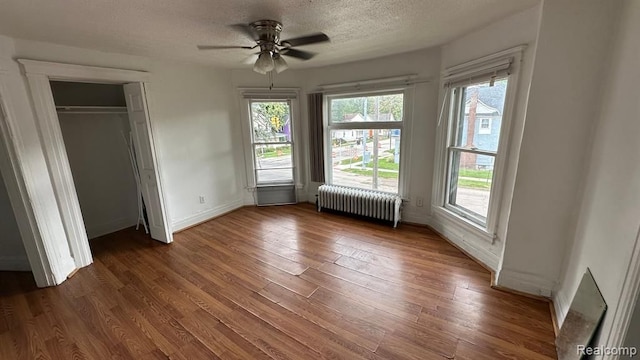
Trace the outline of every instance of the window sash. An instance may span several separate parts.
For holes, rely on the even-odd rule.
[[[259,169],[255,169],[254,171],[256,182],[257,185],[274,184],[293,184],[294,182],[294,167],[290,167],[292,168],[277,168]],[[281,180],[276,180],[262,181],[260,180],[260,176],[258,175],[260,171],[271,171],[273,170],[290,170],[291,174],[291,179]]]
[[[490,207],[486,216],[477,213],[472,210],[467,208],[462,205],[456,203],[456,200],[452,201],[457,195],[457,185],[459,177],[459,163],[454,163],[461,160],[463,153],[475,154],[493,157],[493,163],[495,164],[498,153],[479,152],[462,148],[450,147],[447,152],[448,161],[447,180],[445,186],[446,189],[444,207],[454,212],[460,216],[477,224],[482,226],[486,226],[490,212]],[[494,170],[491,179],[491,184],[489,190],[489,207],[493,196],[494,182],[496,174]],[[454,156],[455,153],[460,154],[459,156]]]
[[[327,133],[328,145],[328,150],[326,157],[326,163],[331,164],[328,168],[327,175],[328,173],[327,181],[329,184],[333,184],[345,186],[350,186],[361,189],[369,190],[373,189],[370,187],[366,187],[350,185],[338,184],[334,179],[335,172],[333,168],[333,162],[334,160],[332,154],[337,147],[333,144],[332,137],[332,131],[338,131],[344,129],[329,128]],[[396,126],[392,129],[400,130],[400,144],[398,174],[397,182],[395,186],[396,190],[397,191],[389,193],[399,194],[401,191],[402,161],[402,152],[403,134],[401,126]],[[390,191],[380,190],[380,179],[383,179],[377,171],[378,183],[377,181],[378,187],[372,190],[386,192]],[[375,131],[382,130],[387,130],[384,128],[369,127],[363,130],[371,130]],[[377,167],[374,164],[374,168],[370,168],[373,172],[372,177],[377,173],[373,169]],[[362,130],[351,127],[346,130]],[[373,162],[373,153],[371,150],[371,162]],[[378,161],[380,158],[380,153],[378,153]],[[359,149],[363,145],[357,145]],[[387,141],[386,140],[378,140],[380,141]]]
[[[329,130],[352,129],[356,130],[367,129],[402,129],[402,120],[397,122],[358,122],[336,123],[331,124],[327,127]]]
[[[453,146],[450,146],[448,149],[452,150],[461,151],[472,153],[480,155],[495,156],[493,157],[497,156],[497,152],[496,152],[474,148],[469,148]]]
[[[348,128],[352,128],[348,126],[359,126],[358,129],[367,128],[377,128],[381,125],[383,129],[387,129],[391,127],[397,128],[398,124],[402,124],[404,121],[404,107],[406,94],[404,89],[394,89],[392,90],[363,92],[359,93],[352,93],[336,95],[331,95],[326,97],[327,101],[327,123],[328,127],[342,127],[346,124]],[[333,122],[330,115],[331,113],[331,105],[333,100],[354,99],[364,97],[384,96],[387,95],[403,95],[403,119],[391,122],[390,121],[384,122],[373,121],[365,122]],[[373,126],[370,124],[376,124]]]
[[[256,185],[277,184],[291,184],[295,183],[295,164],[294,144],[293,139],[290,141],[278,141],[260,140],[255,138],[255,132],[252,105],[255,103],[272,102],[277,103],[285,103],[289,110],[291,137],[294,131],[291,97],[279,97],[279,95],[272,97],[265,96],[255,97],[249,96],[245,93],[245,97],[248,101],[248,110],[252,152],[254,177]],[[290,146],[291,150],[291,162],[292,166],[278,167],[264,167],[264,164],[258,167],[258,158],[256,155],[256,151],[259,146],[266,146],[265,145],[280,146]],[[290,179],[282,180],[268,181],[260,180],[259,173],[265,171],[276,170],[290,170],[291,174]]]
[[[264,142],[256,141],[251,144],[253,145],[292,145],[293,143],[292,141],[274,142]]]

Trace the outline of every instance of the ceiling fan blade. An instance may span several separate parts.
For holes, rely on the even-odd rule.
[[[232,24],[234,25],[230,25],[230,27],[244,34],[254,41],[256,41],[259,39],[259,35],[257,33],[254,28],[249,25],[245,24]]]
[[[304,60],[308,60],[312,58],[317,54],[314,53],[295,49],[287,48],[286,49],[282,49],[280,52],[281,55],[289,56],[300,59]]]
[[[295,47],[296,46],[306,45],[330,41],[329,37],[323,33],[319,33],[306,36],[291,39],[280,41],[283,46]]]
[[[197,46],[199,50],[205,50],[224,49],[252,49],[256,46],[250,47],[252,46],[215,46],[203,45],[199,45]]]

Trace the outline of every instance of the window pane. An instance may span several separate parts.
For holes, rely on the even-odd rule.
[[[256,170],[256,179],[258,184],[273,183],[279,183],[283,182],[292,183],[293,181],[293,168],[285,168],[283,169],[276,169]]]
[[[254,142],[280,142],[291,141],[291,125],[290,108],[288,102],[284,101],[253,101],[250,103],[251,111],[251,116]]]
[[[403,120],[403,92],[397,94],[353,97],[345,98],[337,98],[330,99],[330,122],[335,123],[364,122],[372,122],[381,121],[390,122]]]
[[[460,111],[461,120],[455,128],[456,130],[454,137],[454,146],[469,148],[475,148],[483,150],[496,152],[498,150],[500,131],[502,120],[507,84],[507,78],[495,81],[494,86],[490,86],[489,82],[477,84],[462,88],[464,111]]]
[[[492,185],[494,160],[494,156],[480,155],[468,152],[451,150],[450,155],[452,160],[451,164],[449,196],[449,205],[460,208],[475,215],[484,224],[487,216]]]
[[[282,144],[278,145],[255,145],[255,168],[258,169],[287,168],[293,167],[291,151],[291,144]]]
[[[368,189],[375,189],[389,192],[398,193],[398,187],[400,156],[400,129],[371,129],[341,130],[331,130],[332,184]]]

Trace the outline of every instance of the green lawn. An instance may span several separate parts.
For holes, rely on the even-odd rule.
[[[459,174],[460,177],[467,177],[483,179],[491,179],[492,177],[492,170],[482,170],[466,169],[462,168],[464,169],[460,169]]]
[[[350,158],[342,160],[341,160],[340,164],[343,165],[347,165],[352,163],[361,162],[362,160],[362,156],[358,156],[357,158]]]
[[[394,163],[394,161],[393,157],[387,157],[385,158],[380,158],[378,164],[378,168],[382,169],[393,170],[399,170],[399,164]],[[370,168],[373,168],[373,162],[369,162],[366,166]]]
[[[486,181],[487,180],[480,180],[458,179],[458,186],[464,188],[481,189],[485,190],[489,190],[491,187],[491,183]]]
[[[364,170],[357,168],[353,168],[349,169],[344,169],[340,170],[343,171],[365,176],[370,177],[374,176],[373,175],[373,170]],[[398,177],[398,173],[396,172],[378,172],[378,177],[380,178],[384,178],[397,179]]]
[[[268,148],[264,149],[264,151],[260,156],[260,157],[265,158],[271,158],[280,156],[285,155],[290,155],[291,153],[291,147],[289,146],[284,146],[286,147],[272,148]]]
[[[378,168],[382,169],[393,170],[399,170],[399,164],[395,164],[393,161],[393,158],[381,158],[378,164]],[[340,161],[340,165],[346,165],[354,163],[358,163],[362,161],[362,156],[358,156],[358,157],[354,159],[348,158],[350,159],[345,159]],[[369,162],[366,166],[369,168],[373,168],[373,162]]]

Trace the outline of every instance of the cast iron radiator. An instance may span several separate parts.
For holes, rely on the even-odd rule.
[[[321,185],[318,190],[318,200],[317,204],[319,212],[323,208],[384,220],[392,221],[395,228],[400,220],[400,210],[402,203],[401,197],[397,195],[373,190],[366,190],[334,185]]]

